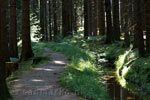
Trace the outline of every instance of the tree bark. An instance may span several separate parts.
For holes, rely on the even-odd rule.
[[[8,50],[8,46],[6,38],[7,31],[6,18],[6,0],[0,0],[0,100],[6,100],[11,98],[11,97],[8,90],[5,78],[6,71],[5,70],[5,62],[9,61]]]
[[[105,3],[106,10],[106,14],[107,28],[106,40],[106,44],[108,44],[112,42],[112,35],[113,33],[112,28],[112,24],[111,11],[111,4],[110,0],[106,0]]]
[[[113,29],[114,35],[113,33],[114,37],[113,35],[114,39],[114,40],[119,41],[120,39],[120,34],[121,36],[120,32],[120,28],[119,15],[119,0],[112,0],[113,4]]]
[[[71,3],[72,5],[72,0],[67,1],[69,0],[62,0],[62,32],[63,30],[62,34],[63,32],[63,37],[66,37],[70,35],[72,36],[73,35],[72,32],[72,15],[71,10],[72,12],[72,8],[71,5],[72,7]]]
[[[93,28],[93,35],[96,36],[98,35],[98,7],[97,2],[98,4],[97,0],[93,0],[93,25],[94,23]]]
[[[52,0],[53,1],[53,11],[54,13],[53,13],[53,20],[54,20],[54,38],[56,38],[58,34],[58,25],[57,25],[57,5],[56,5],[57,4],[57,1],[56,0]],[[55,39],[54,40],[55,40]]]
[[[30,6],[29,0],[22,0],[22,48],[21,55],[21,59],[26,60],[29,58],[33,57],[34,56],[31,46],[30,30],[30,18],[29,13],[30,15],[30,11],[29,4]]]
[[[51,0],[49,0],[49,40],[52,41],[52,17],[51,16],[52,12],[51,9],[52,11],[51,7],[52,9],[51,4],[52,3]]]
[[[88,35],[93,36],[93,21],[92,17],[93,19],[92,8],[92,0],[89,0],[88,7],[89,5],[89,10],[88,8],[89,14],[89,21],[88,19],[89,25],[89,32],[90,34]]]
[[[135,10],[136,14],[135,12],[136,16],[136,20],[135,18],[136,23],[136,27],[135,30],[136,28],[136,33],[134,34],[137,34],[138,43],[139,55],[143,57],[145,56],[145,47],[144,43],[143,30],[142,15],[143,15],[142,8],[142,4],[141,6],[142,2],[141,0],[136,0],[135,3],[135,8],[136,6]]]
[[[89,27],[90,29],[89,25],[89,21],[88,23],[89,19],[89,7],[88,6],[89,0],[84,0],[84,37],[87,38],[88,38],[89,34]]]
[[[47,0],[44,0],[44,27],[45,31],[44,29],[45,39],[43,40],[48,41],[48,37],[47,24]]]
[[[145,20],[146,24],[146,50],[149,54],[150,52],[150,1],[145,1],[145,14],[146,22]]]
[[[41,27],[40,31],[42,35],[41,41],[44,41],[45,39],[45,33],[44,20],[44,0],[40,0],[40,29]]]
[[[104,4],[105,0],[98,0],[98,6],[99,4],[98,8],[99,20],[99,35],[102,35],[102,37],[105,33],[105,15]]]
[[[16,0],[10,0],[10,41],[11,39],[10,44],[10,56],[16,58],[18,58],[18,54],[17,39],[17,26],[16,11]]]

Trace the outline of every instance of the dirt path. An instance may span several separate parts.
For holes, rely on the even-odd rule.
[[[35,68],[26,75],[21,76],[19,79],[15,80],[12,86],[12,88],[11,93],[13,94],[14,100],[79,100],[79,98],[74,94],[66,91],[66,90],[59,86],[59,79],[60,75],[66,67],[65,64],[66,66],[67,61],[65,55],[64,55],[60,53],[56,53],[47,49],[46,52],[48,52],[44,55],[49,56],[51,56],[51,61],[46,64],[46,65]]]

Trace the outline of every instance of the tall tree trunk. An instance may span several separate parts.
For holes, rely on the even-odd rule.
[[[124,35],[125,40],[123,41],[125,41],[125,45],[126,47],[130,47],[130,37],[128,29],[128,22],[127,24],[128,20],[128,16],[125,16],[125,37]]]
[[[44,32],[45,36],[45,41],[48,41],[48,37],[47,24],[47,0],[44,0],[44,30],[45,28]]]
[[[56,0],[53,0],[53,9],[54,13],[53,14],[54,26],[54,38],[56,38],[58,34],[58,30],[57,19],[57,4],[56,6],[57,2]]]
[[[145,56],[145,48],[143,34],[143,29],[142,16],[143,15],[142,8],[142,1],[140,0],[136,0],[135,5],[136,9],[135,7],[136,16],[136,20],[135,18],[136,24],[136,33],[134,34],[137,34],[138,39],[138,43],[139,55],[141,56]]]
[[[136,25],[136,20],[134,19],[138,19],[135,17],[137,17],[136,12],[137,14],[136,9],[137,9],[136,5],[137,7],[136,1],[137,3],[137,0],[133,0],[133,17],[135,26],[134,24],[135,28],[134,26],[134,42],[133,40],[134,44],[133,42],[133,48],[138,48],[138,34],[136,34],[137,32],[136,28],[137,30]]]
[[[30,30],[30,18],[29,13],[30,15],[30,10],[29,6],[30,6],[29,0],[22,0],[22,48],[21,55],[21,59],[26,60],[29,58],[33,57],[34,56],[31,46]]]
[[[149,54],[150,52],[150,1],[145,1],[145,14],[146,22],[145,20],[146,24],[146,49]]]
[[[13,57],[18,58],[18,54],[17,41],[17,27],[16,12],[16,0],[10,0],[10,41],[11,39],[10,46],[10,56]]]
[[[89,7],[88,6],[89,0],[84,0],[84,37],[87,38],[88,38],[89,34],[89,21],[88,23],[89,19]]]
[[[5,62],[9,61],[8,50],[8,44],[6,38],[7,31],[6,18],[6,0],[0,0],[0,100],[5,100],[10,99],[10,95],[8,90],[5,78],[6,74],[5,76]]]
[[[93,25],[94,23],[93,28],[93,35],[96,36],[98,35],[97,31],[98,33],[98,9],[97,0],[93,0]]]
[[[51,0],[49,0],[49,40],[52,41],[52,21],[51,16],[52,12],[51,9],[52,11],[51,7],[52,9],[51,4],[52,3]]]
[[[41,27],[40,31],[42,35],[41,41],[44,41],[46,37],[45,38],[45,33],[44,20],[44,0],[40,0],[40,29]]]
[[[72,0],[67,1],[69,0],[62,0],[62,28],[63,32],[61,33],[63,33],[63,37],[70,36],[68,35],[73,35],[72,32],[72,14],[71,16],[72,12],[71,14],[72,9],[71,5],[72,7],[71,3],[72,5]]]
[[[92,17],[93,19],[92,10],[92,0],[89,0],[88,7],[89,5],[89,10],[88,8],[89,14],[89,21],[88,19],[89,25],[89,32],[90,34],[88,35],[92,36],[93,34],[93,21]]]
[[[107,28],[106,40],[106,44],[108,44],[112,42],[112,33],[113,35],[112,28],[112,24],[111,11],[111,4],[110,0],[106,0],[105,3],[106,10],[106,14]]]
[[[102,35],[102,37],[105,33],[105,15],[104,4],[105,0],[98,0],[98,7],[99,21],[99,35]]]
[[[114,35],[113,33],[114,37],[113,35],[114,39],[115,40],[119,41],[120,39],[120,34],[121,36],[120,32],[120,28],[119,17],[119,0],[112,0],[113,4],[113,29]]]
[[[123,0],[122,2],[124,7],[122,8],[124,8],[122,14],[123,15],[122,20],[124,21],[123,25],[124,24],[123,26],[125,35],[124,37],[125,39],[124,38],[125,44],[125,46],[128,47],[130,46],[130,41],[129,28],[129,16],[128,18],[129,14],[129,11],[128,6],[129,8],[129,4],[128,0]]]

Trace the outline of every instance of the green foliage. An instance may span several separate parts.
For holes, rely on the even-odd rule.
[[[118,56],[124,52],[126,48],[124,49],[120,46],[123,46],[119,43],[116,43],[112,44],[106,47],[105,51],[106,55],[106,59],[117,59]]]
[[[118,71],[117,75],[120,82],[120,83],[124,81],[125,83],[121,85],[123,85],[128,88],[129,88],[133,91],[135,91],[141,94],[142,95],[147,96],[150,92],[150,86],[149,88],[150,81],[149,76],[150,78],[150,57],[142,58],[140,58],[138,54],[138,50],[137,49],[133,50],[129,50],[127,51],[123,54],[119,56],[119,58],[116,62],[117,69]],[[134,88],[129,85],[134,84]]]
[[[52,46],[53,49],[60,52],[64,52],[67,55],[69,55],[68,58],[71,61],[70,64],[68,64],[69,69],[65,72],[62,78],[62,85],[69,88],[73,91],[75,91],[81,95],[83,95],[89,97],[91,100],[91,97],[95,98],[95,95],[90,96],[86,90],[82,89],[83,88],[87,86],[88,85],[83,85],[85,81],[85,83],[96,84],[94,83],[89,82],[90,78],[88,80],[88,75],[93,76],[93,75],[90,74],[91,72],[86,75],[86,69],[91,70],[91,68],[94,73],[97,73],[98,69],[93,67],[94,66],[95,66],[95,58],[93,54],[98,53],[100,54],[103,53],[105,58],[106,59],[110,60],[114,60],[115,63],[113,64],[116,64],[117,74],[119,80],[121,84],[122,85],[130,89],[135,92],[136,91],[141,92],[145,95],[149,94],[150,92],[150,85],[149,87],[150,81],[149,79],[150,75],[150,69],[149,65],[150,65],[149,57],[145,58],[139,58],[138,51],[137,49],[133,50],[130,48],[124,48],[123,42],[117,42],[112,44],[106,45],[102,43],[104,43],[103,40],[105,37],[98,40],[97,37],[90,38],[87,40],[85,40],[81,37],[76,36],[76,37],[69,39],[71,38],[65,38],[63,42],[64,43],[59,43],[64,46],[61,46],[59,45],[60,48],[56,48],[58,47],[58,44],[55,44],[55,46]],[[81,53],[76,53],[75,54],[74,49],[70,49],[69,51],[66,50],[73,45],[79,49],[80,48],[84,48],[80,50],[88,51],[88,52],[87,54],[91,54],[90,53],[93,55],[92,60],[92,61],[89,59],[86,60],[82,58],[80,56],[74,56],[76,57],[80,59],[77,59],[73,57],[72,59],[72,54],[73,56],[76,54],[80,54]],[[130,83],[134,84],[134,88],[132,87],[131,89],[131,84],[127,84]],[[83,91],[85,91],[87,92],[85,95]],[[96,75],[94,76],[95,78],[96,80]],[[90,52],[89,51],[92,51],[93,53]],[[88,66],[92,66],[92,67],[88,67]],[[82,76],[84,76],[83,78],[82,80]],[[75,47],[71,47],[72,48],[74,48]],[[79,52],[78,49],[77,52]],[[83,79],[84,81],[84,82],[82,81]]]
[[[55,51],[65,53],[70,62],[69,61],[68,68],[63,74],[61,78],[61,85],[62,85],[67,88],[86,98],[97,100],[103,99],[108,100],[109,100],[109,98],[103,85],[103,81],[100,81],[100,76],[101,78],[102,73],[99,73],[99,69],[95,67],[94,63],[95,57],[90,51],[83,49],[81,49],[70,44],[68,43],[70,42],[65,42],[61,43],[46,43],[48,44],[42,43],[43,46],[50,48]]]
[[[90,70],[92,69],[84,69],[83,71],[79,71],[74,69],[68,68],[70,69],[66,70],[61,79],[61,83],[64,87],[68,88],[72,91],[76,92],[77,94],[85,97],[86,98],[92,99],[95,100],[99,100],[103,98],[105,100],[109,100],[108,96],[105,91],[104,86],[99,80],[100,75],[93,71]]]

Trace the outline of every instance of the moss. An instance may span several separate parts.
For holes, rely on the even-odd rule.
[[[125,53],[119,57],[119,58],[116,62],[117,69],[118,71],[117,75],[120,82],[121,84],[122,80],[125,80],[125,82],[124,86],[131,89],[131,90],[136,91],[134,90],[138,91],[138,94],[145,95],[143,96],[150,94],[150,90],[149,86],[150,82],[149,76],[150,78],[150,57],[142,58],[140,58],[137,52],[137,50],[131,50],[126,53]],[[134,84],[134,88],[136,89],[130,88],[130,84]]]

